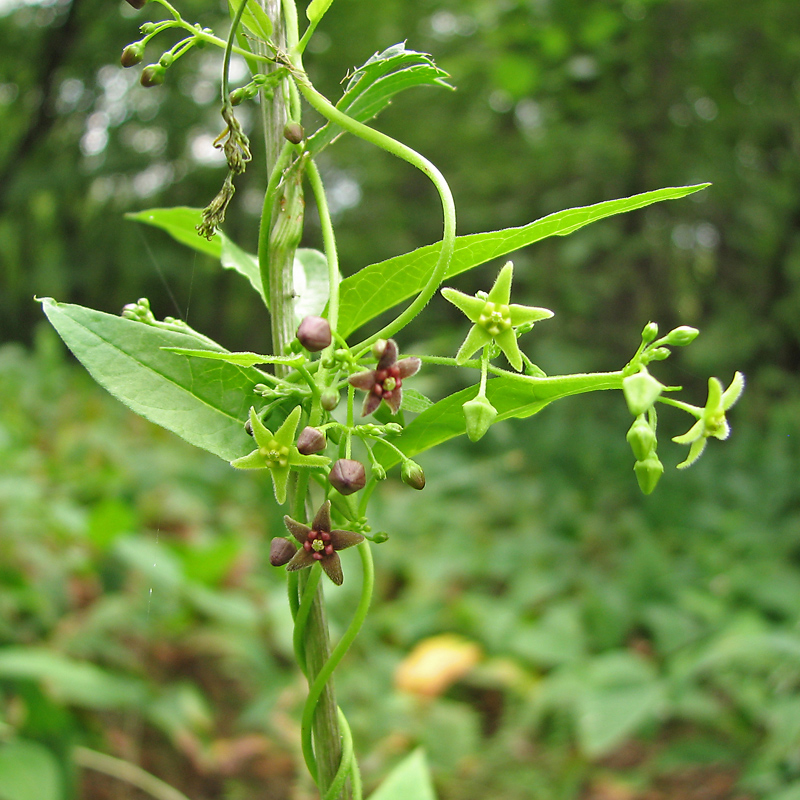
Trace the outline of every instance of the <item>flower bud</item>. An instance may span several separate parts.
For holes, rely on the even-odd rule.
[[[348,495],[357,492],[365,486],[366,482],[366,475],[364,467],[360,462],[349,459],[339,459],[334,464],[329,474],[329,481],[333,487],[343,495]]]
[[[332,411],[337,407],[340,397],[339,392],[334,389],[328,389],[323,392],[321,396],[321,407],[327,411]]]
[[[229,98],[232,105],[235,106],[240,105],[247,97],[246,91],[245,93],[242,86],[230,92]]]
[[[384,353],[388,344],[388,341],[384,339],[378,339],[372,346],[371,350],[372,354],[376,359],[380,360]]]
[[[645,344],[649,344],[650,342],[654,341],[658,334],[658,325],[654,322],[648,322],[644,328],[641,335],[642,340]]]
[[[141,75],[140,80],[141,85],[147,88],[163,84],[165,75],[165,68],[159,64],[152,64],[144,68]]]
[[[374,463],[371,468],[371,473],[374,478],[379,481],[382,481],[386,479],[386,472],[383,466],[378,463]]]
[[[669,357],[671,353],[669,349],[665,347],[659,347],[650,351],[648,355],[649,355],[650,360],[656,361],[660,361],[664,360]]]
[[[634,466],[634,469],[640,489],[646,495],[652,493],[660,479],[664,471],[663,465],[654,453],[645,459],[637,461]]]
[[[127,45],[122,52],[120,59],[121,66],[125,68],[130,68],[140,63],[143,60],[144,46],[143,42],[137,42]]]
[[[288,122],[285,126],[283,132],[284,138],[294,144],[298,144],[302,142],[305,137],[303,126],[296,122]]]
[[[313,427],[306,426],[301,432],[297,441],[297,450],[303,455],[311,455],[323,451],[327,445],[327,441],[323,432]]]
[[[332,338],[331,330],[328,321],[323,318],[315,316],[307,316],[301,322],[297,330],[297,338],[305,349],[311,352],[318,352],[324,349],[331,344]]]
[[[296,553],[296,547],[287,539],[283,537],[274,537],[271,542],[269,559],[272,566],[278,567],[287,564]]]
[[[471,441],[476,442],[482,438],[497,417],[497,411],[485,396],[478,396],[472,400],[464,403],[462,407],[464,411],[466,422],[466,431],[468,436]]]
[[[248,417],[244,425],[244,429],[247,434],[252,437],[254,435],[251,421]]]
[[[665,338],[664,343],[669,345],[678,346],[684,346],[690,344],[699,334],[699,330],[689,326],[681,326],[669,332]]]
[[[637,417],[647,411],[655,402],[663,390],[663,385],[645,370],[622,379],[622,388],[630,413]]]
[[[383,543],[389,540],[389,535],[385,532],[376,532],[372,538],[373,543]]]
[[[155,33],[157,26],[154,22],[144,22],[140,27],[140,32],[144,35],[149,35]]]
[[[401,474],[403,482],[415,489],[422,490],[426,484],[424,472],[420,465],[411,460],[407,460],[402,463]]]
[[[637,460],[643,460],[647,458],[653,450],[656,442],[656,434],[643,415],[640,415],[631,426],[627,433],[626,438]]]
[[[126,0],[132,7],[136,9],[141,9],[145,5],[148,0]]]
[[[166,69],[173,65],[174,60],[174,56],[171,52],[167,51],[160,56],[159,62],[160,66]]]

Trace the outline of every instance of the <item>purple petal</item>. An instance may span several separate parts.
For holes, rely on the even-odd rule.
[[[366,538],[361,534],[344,530],[330,530],[331,541],[335,551],[342,550],[359,544]]]
[[[312,530],[306,525],[298,522],[288,516],[284,516],[284,522],[288,531],[302,544],[307,541],[308,533]]]
[[[391,366],[394,365],[397,360],[398,350],[396,342],[392,339],[388,339],[387,343],[383,354],[378,362],[377,369],[387,369]]]
[[[373,413],[379,406],[382,398],[372,392],[369,392],[365,399],[362,409],[362,416],[366,416]]]
[[[400,377],[403,379],[411,376],[417,373],[421,366],[421,359],[414,357],[409,357],[399,361],[396,365],[399,371]]]
[[[307,551],[303,548],[300,548],[292,559],[287,563],[286,567],[287,571],[295,571],[312,566],[317,559],[314,559],[313,554],[314,551]]]
[[[343,581],[343,575],[340,558],[335,552],[325,557],[320,561],[323,569],[331,580],[337,585],[342,585]]]
[[[370,391],[375,384],[376,380],[375,375],[375,371],[371,370],[354,374],[348,378],[348,382],[353,386],[364,391]]]
[[[318,531],[330,532],[331,528],[330,508],[331,504],[329,500],[320,507],[316,515],[312,524],[313,530]]]
[[[398,387],[388,393],[385,393],[382,398],[387,404],[391,410],[393,414],[397,414],[400,408],[402,400],[402,388]]]

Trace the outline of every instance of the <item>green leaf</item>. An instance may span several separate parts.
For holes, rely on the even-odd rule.
[[[336,107],[358,121],[365,122],[373,118],[389,104],[393,96],[406,89],[423,85],[436,85],[453,89],[446,81],[448,74],[437,67],[429,55],[405,49],[405,42],[401,42],[373,56],[353,73],[341,98]],[[342,130],[337,126],[330,122],[308,139],[308,149],[314,155],[332,141]]]
[[[197,349],[170,347],[162,347],[163,350],[179,355],[216,360],[247,367],[259,364],[279,364],[293,367],[304,363],[306,359],[301,353],[291,356],[275,356],[263,355],[250,352],[221,352]]]
[[[321,316],[328,301],[330,287],[328,277],[328,266],[325,254],[315,249],[299,248],[295,254],[293,269],[293,275],[295,298],[294,312],[297,325],[307,316]]]
[[[220,230],[209,240],[197,233],[196,226],[202,221],[202,210],[188,207],[174,207],[172,208],[157,208],[126,214],[126,218],[159,228],[167,232],[172,238],[196,251],[219,260],[224,268],[233,269],[246,277],[268,306],[268,295],[263,290],[257,257],[241,249]]]
[[[120,708],[140,705],[145,698],[145,686],[141,681],[114,675],[91,663],[74,660],[52,650],[36,647],[9,647],[0,651],[0,679],[30,680],[43,683],[50,692],[62,702],[92,708]]]
[[[14,740],[0,745],[0,800],[61,800],[64,796],[62,774],[56,757],[46,748],[38,743],[22,740]]]
[[[436,797],[429,769],[422,749],[417,749],[396,766],[385,780],[370,796],[369,800],[436,800]]]
[[[521,227],[457,237],[454,255],[447,272],[448,278],[548,237],[567,235],[599,219],[641,208],[660,201],[680,198],[707,187],[708,183],[692,186],[666,188],[624,198],[558,212]],[[364,268],[354,275],[343,280],[340,287],[339,332],[345,337],[375,317],[422,290],[434,268],[441,248],[441,241]]]
[[[306,10],[307,17],[312,24],[316,24],[324,15],[332,4],[333,0],[312,0]]]
[[[419,414],[425,411],[433,405],[433,402],[427,397],[416,390],[409,388],[403,388],[402,393],[402,409],[411,413]]]
[[[554,400],[574,394],[603,389],[621,388],[621,376],[613,373],[606,374],[557,376],[536,380],[524,380],[500,377],[489,380],[486,389],[486,396],[498,412],[493,424],[511,418],[526,418],[537,413]],[[411,457],[455,437],[466,433],[466,421],[463,409],[463,403],[474,398],[478,389],[473,386],[451,395],[430,406],[405,427],[402,433],[391,440],[406,456]],[[388,448],[382,448],[379,461],[387,470],[401,459],[394,451],[388,452]]]
[[[256,0],[247,0],[247,5],[241,17],[241,24],[246,27],[252,35],[265,41],[269,40],[273,30],[272,21]],[[242,0],[227,0],[232,20],[238,11]]]
[[[252,449],[252,442],[243,429],[253,395],[253,386],[264,379],[260,371],[222,362],[180,357],[160,349],[167,346],[198,350],[198,338],[75,305],[57,303],[49,297],[41,300],[46,315],[67,345],[99,384],[138,414],[227,461],[243,456]]]

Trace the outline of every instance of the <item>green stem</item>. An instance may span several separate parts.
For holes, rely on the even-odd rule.
[[[223,63],[222,82],[222,98],[223,104],[230,103],[229,96],[229,74],[231,57],[234,39],[248,0],[242,0],[242,1],[233,19],[226,44]]]
[[[688,413],[698,419],[702,417],[704,409],[695,406],[686,402],[663,396],[657,398],[658,402],[678,408]]]

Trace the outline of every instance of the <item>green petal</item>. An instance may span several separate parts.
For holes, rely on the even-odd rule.
[[[511,325],[516,326],[528,322],[535,322],[553,317],[554,313],[548,309],[537,307],[532,307],[515,304],[509,306]]]
[[[317,468],[326,466],[330,461],[329,457],[318,455],[304,455],[300,454],[296,447],[291,447],[288,457],[288,464],[293,467],[298,468]]]
[[[478,349],[492,341],[491,335],[480,325],[473,325],[462,344],[456,356],[456,362],[460,365],[466,362]]]
[[[500,272],[488,296],[488,300],[497,303],[504,305],[509,305],[510,298],[511,284],[513,276],[513,264],[510,260],[504,266]]]
[[[440,291],[444,297],[462,311],[472,322],[476,322],[483,311],[486,301],[451,288],[444,288]]]
[[[690,466],[700,457],[706,446],[708,438],[700,437],[693,442],[690,448],[689,454],[685,460],[677,465],[677,469],[683,469]]]
[[[275,495],[277,502],[282,505],[286,502],[287,491],[287,487],[290,470],[288,466],[275,468],[269,470],[272,477]]]
[[[265,459],[259,452],[259,450],[254,450],[249,454],[230,462],[230,465],[238,469],[262,469],[266,468]]]
[[[254,408],[250,407],[250,422],[254,438],[259,447],[264,447],[269,448],[274,438],[272,433],[264,425],[256,413]]]
[[[509,328],[494,337],[496,342],[506,356],[511,365],[518,371],[522,370],[523,362],[516,336],[513,330]]]
[[[280,445],[288,447],[294,444],[296,430],[301,414],[301,406],[296,406],[276,432],[274,438]]]
[[[702,419],[696,422],[686,433],[672,438],[672,441],[681,444],[690,444],[703,437],[704,427],[704,423]]]
[[[721,400],[723,409],[726,410],[730,409],[739,398],[743,391],[745,382],[743,374],[737,371],[729,387],[723,392]]]

